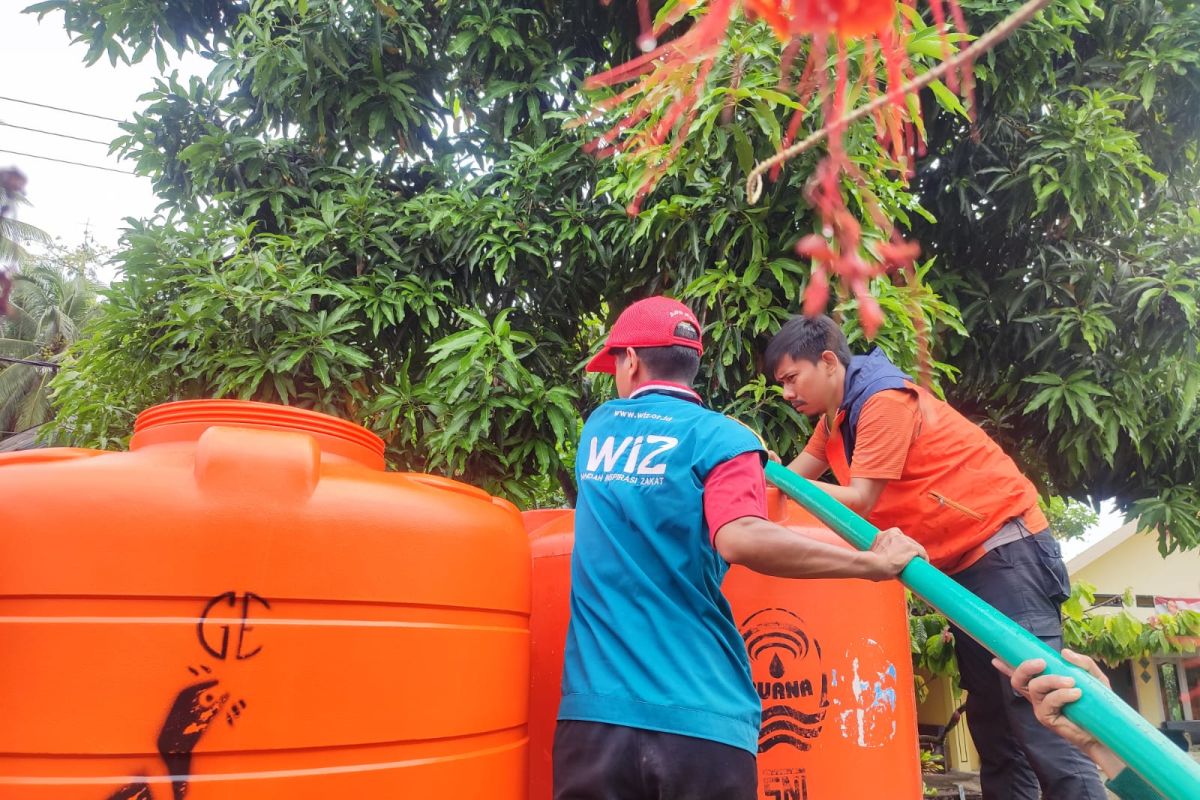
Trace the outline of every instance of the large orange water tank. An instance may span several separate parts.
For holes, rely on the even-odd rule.
[[[530,534],[559,517],[573,514],[572,509],[566,508],[551,508],[547,509],[535,509],[522,511],[521,516],[526,532]]]
[[[917,800],[922,790],[904,588],[896,581],[877,583],[858,580],[791,580],[772,578],[735,566],[729,572],[723,587],[748,648],[754,680],[764,708],[758,755],[759,797],[766,800]],[[552,784],[552,739],[559,698],[563,648],[569,612],[570,554],[573,543],[573,515],[564,515],[549,520],[531,532],[533,563],[533,608],[531,620],[530,800],[550,800]],[[771,518],[808,536],[849,547],[808,513],[772,488],[768,500]]]
[[[0,800],[323,800],[334,797],[393,798],[484,797],[517,800],[526,794],[529,583],[529,549],[520,516],[512,505],[464,484],[438,477],[384,472],[383,442],[363,428],[325,415],[264,404],[202,401],[161,405],[140,415],[129,453],[50,449],[0,456]]]
[[[558,515],[545,514],[534,517],[525,512],[525,522],[530,534],[532,557],[532,607],[538,611],[531,618],[529,745],[530,760],[528,800],[549,800],[552,796],[552,747],[560,696],[566,631],[569,619],[570,563],[573,545],[574,511],[560,508]]]

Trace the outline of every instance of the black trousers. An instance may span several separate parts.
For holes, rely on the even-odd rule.
[[[554,800],[757,800],[757,769],[755,753],[704,739],[601,723],[564,720],[557,723],[553,753],[554,779]]]
[[[1086,756],[1038,722],[1028,701],[1014,692],[1008,679],[991,665],[992,654],[959,629],[953,629],[962,687],[968,692],[966,715],[968,726],[981,758],[981,787],[985,800],[1107,800],[1096,767]],[[1063,649],[1060,603],[1069,596],[1069,581],[1057,542],[1048,530],[996,548],[967,569],[953,576],[958,582],[1057,650]]]

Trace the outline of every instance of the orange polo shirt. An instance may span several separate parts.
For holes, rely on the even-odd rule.
[[[851,477],[888,480],[900,479],[912,443],[919,429],[919,405],[916,395],[909,392],[889,390],[877,393],[864,404],[859,419],[853,461],[851,465]],[[823,416],[803,451],[822,461],[827,461],[826,448],[830,432],[828,419]]]

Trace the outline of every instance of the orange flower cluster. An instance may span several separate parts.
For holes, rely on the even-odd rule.
[[[868,290],[870,278],[898,269],[912,269],[920,247],[903,239],[883,213],[860,171],[849,161],[843,145],[850,80],[847,40],[863,42],[864,53],[854,89],[865,90],[868,102],[887,96],[873,115],[878,138],[907,179],[923,147],[902,88],[915,76],[904,45],[912,32],[908,18],[897,14],[898,0],[681,0],[656,26],[652,24],[648,0],[638,0],[642,29],[638,42],[645,54],[588,80],[589,88],[631,85],[597,105],[588,119],[596,118],[640,96],[632,111],[590,142],[586,148],[600,157],[620,151],[645,156],[670,141],[666,154],[653,161],[628,212],[637,215],[642,202],[674,160],[700,110],[700,95],[737,13],[766,22],[782,43],[780,90],[792,93],[799,103],[782,139],[781,153],[791,146],[803,121],[819,106],[828,130],[828,151],[805,191],[822,222],[822,233],[803,237],[796,252],[814,262],[813,275],[805,294],[804,313],[820,313],[829,301],[829,275],[837,275],[858,300],[861,321],[868,336],[875,335],[883,315]],[[862,241],[861,226],[848,209],[839,184],[845,176],[857,184],[873,222],[891,238],[869,252]],[[949,59],[956,48],[950,42],[946,22],[947,7],[957,28],[965,32],[965,23],[955,0],[929,0],[932,17],[941,35],[944,56]],[[660,45],[658,38],[700,5],[706,6],[683,34]],[[836,65],[831,88],[826,64],[831,43],[836,48]],[[970,64],[962,67],[962,89],[970,94]],[[960,81],[953,71],[946,74],[950,89],[957,91]],[[880,86],[877,62],[882,54],[885,82]],[[651,124],[642,125],[663,106],[667,109]],[[770,179],[777,179],[782,159],[771,168]],[[803,51],[806,60],[801,68],[796,62]],[[900,0],[911,7],[917,0]]]

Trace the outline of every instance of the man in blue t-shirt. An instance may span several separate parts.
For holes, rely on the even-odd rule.
[[[652,297],[634,304],[620,315],[600,353],[588,365],[588,371],[613,373],[619,397],[600,406],[585,423],[576,460],[579,491],[572,567],[571,618],[564,657],[563,693],[554,748],[554,800],[755,800],[757,792],[756,754],[761,712],[744,645],[720,586],[730,563],[739,563],[767,575],[801,578],[851,577],[881,580],[895,576],[913,557],[925,555],[920,545],[893,529],[881,534],[872,552],[855,552],[810,539],[766,520],[763,443],[748,428],[704,407],[692,388],[702,350],[699,323],[689,308],[670,298]]]

